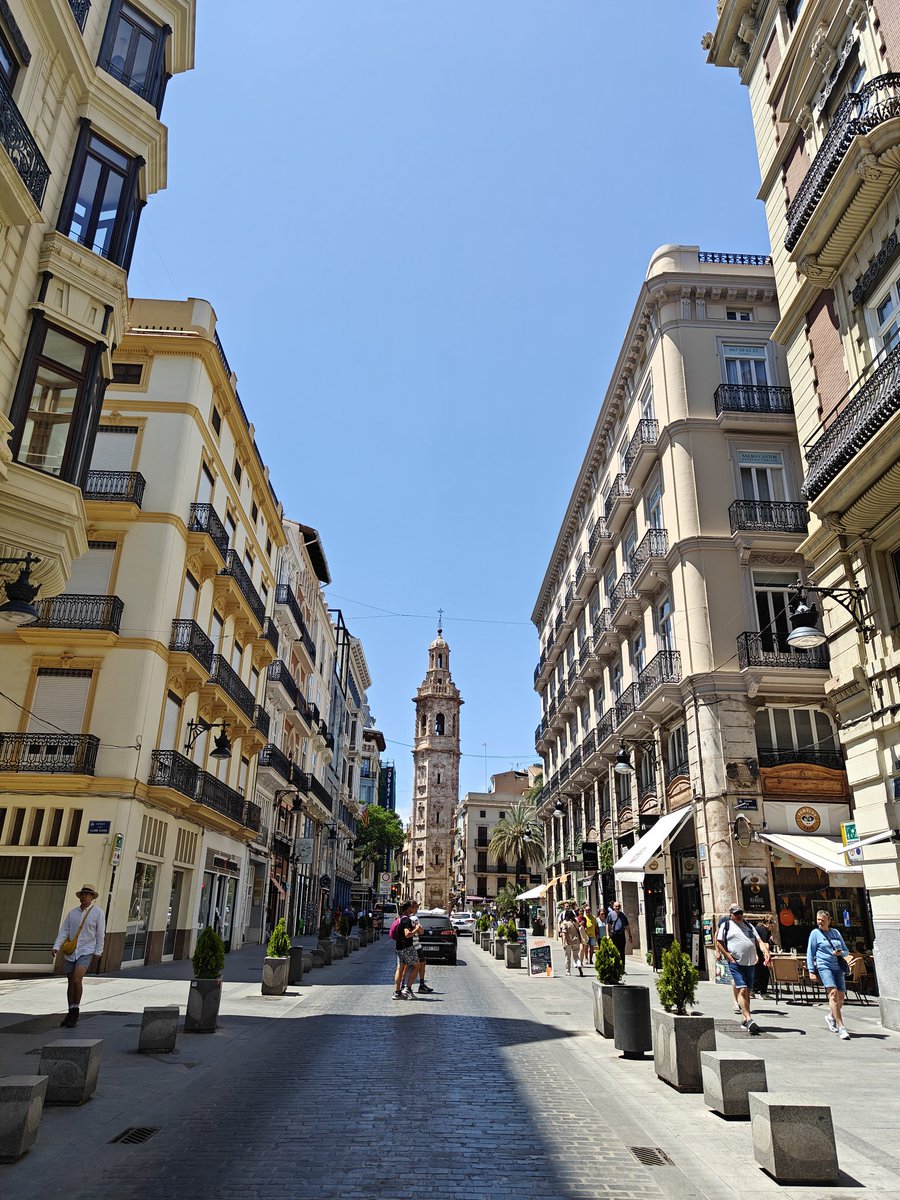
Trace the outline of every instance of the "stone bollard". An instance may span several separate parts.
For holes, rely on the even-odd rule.
[[[334,962],[345,957],[347,952],[346,941],[339,938],[334,941],[332,948],[332,956]]]
[[[101,1039],[52,1042],[42,1047],[38,1074],[49,1076],[45,1101],[46,1105],[79,1105],[88,1100],[96,1089],[103,1044]]]
[[[749,1105],[754,1156],[757,1162],[779,1183],[818,1184],[836,1184],[839,1178],[839,1167],[830,1107],[817,1103],[802,1093],[754,1093],[749,1095]]]
[[[177,1005],[154,1007],[144,1007],[138,1049],[139,1053],[170,1053],[175,1051],[180,1011]]]
[[[310,950],[311,966],[314,968],[321,968],[325,966],[325,952],[319,948]]]
[[[36,1139],[39,1127],[48,1084],[48,1077],[40,1075],[0,1077],[0,1162],[13,1162],[28,1151]]]
[[[305,949],[303,952],[302,961],[302,969],[304,974],[311,972],[313,965],[313,961],[311,952]]]
[[[302,982],[302,978],[304,967],[305,952],[302,946],[295,946],[290,948],[289,959],[288,984],[298,984]]]
[[[357,936],[353,936],[349,939],[350,947],[351,951],[355,952],[360,950],[360,938]]]
[[[702,1092],[703,1088],[699,1056],[701,1052],[714,1051],[716,1047],[715,1023],[712,1017],[681,1015],[654,1009],[651,1014],[652,1036],[655,1069],[657,1076],[678,1090],[684,1092]]]
[[[749,1092],[767,1092],[766,1066],[765,1060],[748,1052],[732,1051],[701,1051],[700,1058],[704,1100],[707,1107],[725,1117],[749,1118]]]

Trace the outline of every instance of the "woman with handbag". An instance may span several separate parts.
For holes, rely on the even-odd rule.
[[[68,978],[68,1013],[61,1023],[61,1027],[72,1028],[78,1023],[84,977],[94,958],[102,955],[105,937],[105,917],[102,908],[93,904],[100,894],[92,884],[86,884],[75,894],[79,901],[79,907],[73,908],[65,917],[51,951],[54,958],[61,951],[64,957],[64,970]]]
[[[840,931],[830,926],[830,914],[821,909],[816,915],[817,928],[810,933],[807,948],[807,967],[811,978],[820,980],[828,995],[830,1014],[825,1018],[829,1028],[845,1041],[851,1037],[842,1022],[842,1007],[845,997],[845,977],[849,969],[847,962],[848,950]]]

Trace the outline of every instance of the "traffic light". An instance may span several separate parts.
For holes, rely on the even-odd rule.
[[[393,883],[391,886],[391,896],[393,900],[399,898],[400,892],[400,887],[399,883]]]

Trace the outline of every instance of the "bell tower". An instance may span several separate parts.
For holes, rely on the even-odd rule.
[[[415,705],[414,768],[409,869],[413,897],[428,908],[449,906],[453,835],[452,818],[458,800],[460,743],[459,717],[463,702],[450,674],[450,650],[439,629],[428,649],[429,660],[426,676],[413,699]]]

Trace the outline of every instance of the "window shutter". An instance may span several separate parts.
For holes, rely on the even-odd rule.
[[[196,580],[190,573],[187,572],[184,585],[179,612],[179,618],[185,620],[193,619],[196,611],[197,598],[199,590],[199,586]]]
[[[71,575],[65,590],[68,595],[109,595],[110,581],[113,559],[117,543],[107,543],[91,542],[87,553],[73,563]]]
[[[844,362],[843,347],[835,308],[833,291],[827,290],[821,292],[807,314],[807,335],[822,419],[826,421],[848,389],[849,381]]]
[[[100,427],[97,432],[91,462],[91,470],[98,470],[131,472],[138,427]]]
[[[169,691],[166,698],[162,729],[161,731],[159,749],[166,751],[179,749],[176,743],[180,721],[182,704],[178,697]]]
[[[30,706],[35,715],[30,717],[27,729],[29,733],[53,733],[59,730],[78,735],[83,731],[84,717],[92,674],[90,671],[43,668],[38,670],[35,693]]]
[[[202,467],[197,494],[197,503],[210,503],[212,499],[214,484],[213,477],[205,465]]]

